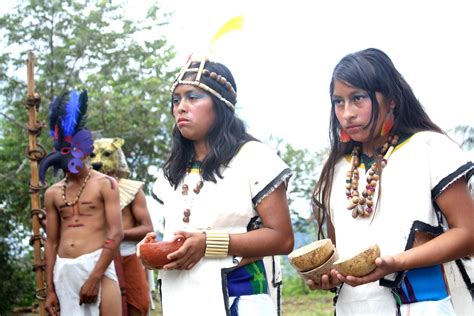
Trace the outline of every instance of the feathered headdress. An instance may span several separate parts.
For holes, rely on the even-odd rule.
[[[50,134],[53,139],[53,144],[55,151],[48,155],[41,161],[40,168],[40,180],[44,181],[46,171],[52,164],[54,167],[54,173],[56,174],[59,168],[72,173],[78,173],[83,166],[81,159],[90,154],[93,150],[93,139],[91,133],[86,127],[88,100],[87,91],[80,92],[73,90],[68,93],[65,93],[59,97],[54,97],[50,107],[50,117],[49,122]]]

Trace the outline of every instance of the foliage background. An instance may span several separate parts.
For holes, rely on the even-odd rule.
[[[169,15],[160,11],[157,5],[150,6],[146,21],[130,21],[125,18],[120,4],[114,4],[109,1],[32,1],[18,1],[18,6],[0,18],[0,33],[3,39],[0,57],[0,200],[0,278],[2,282],[0,297],[0,314],[5,313],[14,306],[32,305],[35,291],[34,276],[32,270],[31,248],[27,243],[31,230],[28,185],[30,177],[29,162],[23,154],[29,140],[26,126],[28,119],[24,104],[26,97],[26,82],[22,79],[26,73],[26,60],[28,51],[34,51],[37,61],[35,69],[36,89],[42,96],[38,117],[42,122],[48,119],[48,108],[52,98],[71,88],[86,89],[89,95],[88,126],[96,137],[112,137],[119,136],[125,139],[124,149],[127,155],[133,178],[138,178],[150,183],[154,176],[147,171],[150,164],[159,165],[166,158],[172,122],[169,113],[169,88],[177,70],[169,66],[175,54],[173,49],[159,33],[160,28],[168,23]],[[52,150],[48,129],[44,128],[39,140],[48,153]],[[139,34],[153,29],[154,37],[138,42]],[[58,181],[50,175],[48,183]]]

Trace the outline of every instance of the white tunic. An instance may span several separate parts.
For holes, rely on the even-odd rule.
[[[395,149],[382,173],[382,191],[381,200],[375,216],[352,218],[351,211],[347,209],[348,201],[345,194],[346,174],[350,167],[350,161],[344,157],[336,166],[331,198],[331,219],[336,229],[336,240],[339,257],[346,257],[369,245],[378,244],[381,250],[381,255],[395,255],[405,250],[415,220],[437,227],[439,224],[432,201],[448,186],[460,177],[472,175],[473,165],[460,147],[443,134],[432,132],[420,132],[405,141]],[[398,309],[389,288],[380,286],[378,281],[356,287],[343,285],[336,306],[337,315],[352,314],[395,315]],[[448,278],[452,297],[461,301],[456,306],[458,314],[473,313],[472,299],[467,291],[458,269],[451,262],[444,266]],[[360,166],[359,192],[362,192],[366,184],[366,171]],[[378,197],[378,184],[374,197]],[[443,302],[439,302],[441,309],[445,307]]]
[[[278,156],[275,151],[263,143],[252,141],[245,144],[222,172],[223,179],[217,177],[217,183],[206,181],[200,193],[194,197],[191,212],[189,225],[183,226],[183,212],[186,207],[181,190],[181,184],[175,190],[161,173],[155,183],[153,191],[157,198],[163,202],[165,225],[163,240],[172,240],[175,231],[184,229],[190,231],[207,229],[227,231],[232,234],[246,232],[250,219],[258,215],[255,206],[266,196],[282,183],[287,181],[291,175],[290,169]],[[169,271],[160,270],[159,275],[161,282],[163,312],[165,316],[176,315],[225,315],[228,311],[228,299],[225,274],[225,269],[235,266],[232,255],[222,259],[208,258],[202,258],[191,270]],[[191,173],[185,181],[188,185],[190,194],[200,178],[199,174]]]

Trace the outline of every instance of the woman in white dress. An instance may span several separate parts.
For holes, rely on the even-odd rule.
[[[467,156],[428,116],[407,83],[384,52],[372,48],[347,55],[335,67],[330,85],[331,107],[330,131],[331,149],[314,192],[315,214],[322,232],[323,225],[327,225],[328,234],[335,244],[340,257],[349,256],[358,250],[374,244],[379,244],[381,256],[375,260],[376,270],[363,277],[345,276],[335,270],[321,278],[320,282],[307,281],[310,288],[332,289],[337,291],[336,315],[372,314],[377,315],[416,315],[463,314],[474,315],[471,293],[474,289],[471,268],[473,259],[468,257],[474,253],[474,203],[468,188],[468,182],[473,172],[474,166]]]
[[[247,133],[243,123],[235,114],[236,96],[236,84],[230,71],[224,65],[204,59],[197,61],[190,59],[177,78],[172,89],[172,112],[176,122],[173,132],[173,143],[170,156],[164,165],[153,188],[153,193],[163,204],[165,224],[164,240],[171,240],[177,235],[185,236],[185,243],[176,251],[167,257],[173,261],[159,271],[163,315],[277,315],[277,310],[269,294],[269,288],[262,257],[287,254],[293,249],[293,234],[285,189],[292,172],[276,152]],[[156,236],[150,233],[144,242],[151,242]]]

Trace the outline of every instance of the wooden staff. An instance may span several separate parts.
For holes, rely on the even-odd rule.
[[[26,156],[30,161],[31,175],[30,188],[32,225],[33,233],[30,242],[34,248],[34,263],[33,267],[36,277],[36,297],[39,302],[39,311],[41,316],[46,315],[45,306],[45,301],[47,292],[46,290],[44,274],[45,266],[41,248],[43,244],[42,236],[40,232],[41,221],[46,218],[45,210],[41,208],[41,203],[39,193],[44,187],[39,181],[38,161],[42,159],[46,153],[43,147],[37,143],[37,138],[44,124],[37,121],[36,115],[40,104],[41,99],[39,94],[35,92],[34,72],[35,56],[33,52],[29,52],[27,62],[27,82],[28,86],[27,95],[26,107],[28,111],[28,131],[29,137],[28,146],[26,152]]]

